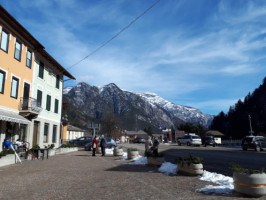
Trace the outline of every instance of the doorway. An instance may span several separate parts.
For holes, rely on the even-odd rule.
[[[32,146],[33,146],[37,145],[37,141],[38,137],[39,133],[38,135],[39,131],[39,128],[40,122],[36,121],[34,121],[33,136],[33,141]]]

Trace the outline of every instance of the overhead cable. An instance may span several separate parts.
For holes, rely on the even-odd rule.
[[[151,9],[157,4],[158,4],[160,0],[158,0],[154,3],[141,14],[132,21],[127,25],[123,28],[116,34],[108,40],[94,50],[82,59],[77,62],[76,63],[72,65],[68,68],[66,69],[68,70],[77,65],[83,61],[97,52],[113,40],[117,37],[123,32],[136,22],[138,20],[142,17]]]

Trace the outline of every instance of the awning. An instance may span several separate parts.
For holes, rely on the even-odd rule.
[[[24,124],[28,124],[32,121],[30,121],[22,116],[14,112],[10,111],[6,111],[0,110],[0,120],[5,121],[19,123]]]

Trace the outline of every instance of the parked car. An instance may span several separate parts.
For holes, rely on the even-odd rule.
[[[115,139],[109,138],[105,138],[107,143],[107,147],[105,148],[115,148],[117,145],[115,141],[113,140]],[[92,141],[91,141],[84,146],[85,151],[91,151],[92,147]],[[100,142],[100,138],[98,141]]]
[[[216,146],[216,144],[213,136],[204,136],[200,139],[202,139],[202,146],[203,144],[206,148],[207,145],[210,145],[214,147]]]
[[[73,140],[71,140],[67,143],[73,144],[77,144],[79,146],[84,146],[84,145],[92,140],[92,137],[90,136],[84,136]]]
[[[115,139],[116,144],[120,144],[121,143],[120,139]]]
[[[183,144],[188,146],[195,145],[200,146],[202,143],[201,138],[197,135],[186,135],[178,139],[178,145],[181,146]]]
[[[247,136],[242,140],[242,144],[241,145],[243,150],[245,151],[249,149],[254,149],[256,151],[266,150],[266,138],[262,136]]]
[[[145,143],[146,140],[142,137],[136,137],[133,141],[133,143]]]

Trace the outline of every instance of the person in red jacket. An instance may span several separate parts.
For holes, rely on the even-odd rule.
[[[96,150],[97,147],[98,149],[98,143],[100,142],[97,141],[98,137],[96,136],[95,136],[92,142],[92,156],[95,156]]]

